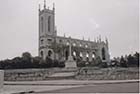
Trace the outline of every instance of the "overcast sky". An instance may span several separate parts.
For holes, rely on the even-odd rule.
[[[84,36],[86,40],[90,37],[91,40],[95,40],[93,39],[96,38],[101,34],[102,38],[108,37],[111,56],[111,57],[123,55],[131,53],[139,50],[139,39],[138,41],[139,33],[139,0],[46,0],[47,4],[51,9],[52,7],[52,3],[54,2],[56,6],[56,17],[55,15],[56,21],[57,31],[59,36],[63,36],[65,32],[66,36],[71,36],[80,39]],[[22,53],[28,51],[34,56],[38,56],[38,3],[42,4],[42,9],[43,7],[43,0],[0,0],[0,60],[3,59],[12,58],[17,56],[21,56]]]

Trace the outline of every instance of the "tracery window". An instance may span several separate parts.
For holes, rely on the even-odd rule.
[[[45,43],[44,42],[43,38],[41,41],[41,44]]]
[[[43,27],[44,29],[43,24],[43,17],[41,17],[41,30],[43,33]]]
[[[102,48],[102,59],[105,60],[106,59],[105,56],[105,48]]]
[[[51,25],[51,16],[49,16],[48,19],[48,30],[50,33]]]

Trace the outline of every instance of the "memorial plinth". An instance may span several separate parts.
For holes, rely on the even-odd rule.
[[[60,71],[49,76],[50,79],[70,79],[74,78],[77,74],[77,65],[75,61],[74,61],[72,56],[71,53],[71,44],[70,42],[69,49],[69,54],[68,59],[65,63],[65,68],[64,68]]]
[[[4,71],[2,70],[0,70],[0,91],[3,87],[4,81]]]
[[[72,56],[69,56],[67,61],[65,63],[65,68],[77,68],[77,65],[75,61],[74,61]]]

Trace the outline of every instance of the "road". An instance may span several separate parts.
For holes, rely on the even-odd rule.
[[[138,93],[139,91],[139,83],[115,83],[113,84],[103,84],[93,85],[89,85],[78,87],[63,89],[48,91],[37,92],[37,94],[48,93]]]

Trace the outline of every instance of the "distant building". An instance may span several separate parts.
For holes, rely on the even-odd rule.
[[[64,61],[68,59],[69,52],[68,47],[71,42],[72,46],[72,52],[71,52],[75,60],[78,58],[82,58],[83,61],[91,61],[96,58],[99,57],[101,58],[102,62],[110,62],[110,58],[108,45],[108,41],[106,38],[106,41],[102,41],[101,38],[98,38],[98,39],[94,41],[90,41],[90,38],[88,41],[83,39],[83,40],[78,39],[74,39],[70,37],[66,37],[64,34],[64,37],[58,36],[57,35],[57,31],[55,27],[55,7],[53,4],[53,9],[46,8],[46,4],[44,2],[44,8],[42,11],[39,7],[39,56],[43,58],[44,59],[46,59],[46,57],[49,57],[56,60],[64,60]]]

